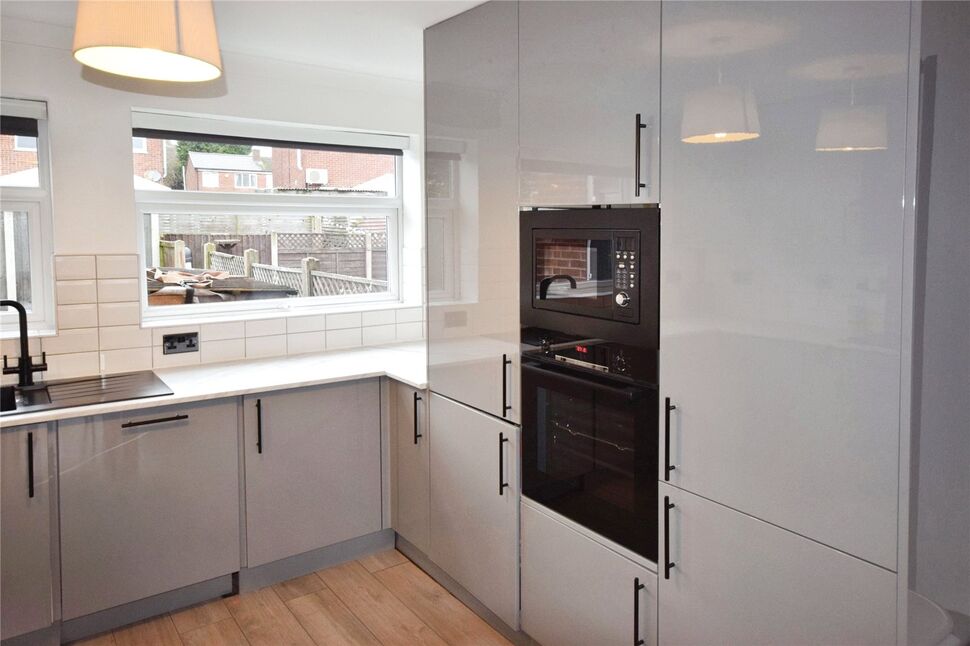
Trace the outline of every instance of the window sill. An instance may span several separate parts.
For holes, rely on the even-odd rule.
[[[344,313],[381,311],[415,307],[423,307],[423,303],[394,300],[390,301],[363,303],[348,303],[323,306],[310,306],[297,308],[218,312],[192,315],[164,316],[142,312],[141,328],[159,328],[257,320],[297,318],[308,316]]]
[[[57,331],[53,329],[32,329],[28,326],[28,338],[39,338],[56,336]],[[15,339],[19,338],[19,331],[16,324],[9,328],[5,327],[0,330],[0,339],[4,340]]]

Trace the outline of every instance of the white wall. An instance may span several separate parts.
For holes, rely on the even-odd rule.
[[[966,64],[970,50],[970,2],[924,2],[922,20],[922,57],[937,55],[937,75],[926,232],[925,292],[923,310],[921,413],[919,425],[919,463],[916,550],[916,590],[947,608],[970,614],[970,397],[970,110],[970,67]]]
[[[2,25],[2,62],[0,66],[0,91],[5,96],[46,100],[48,104],[54,198],[55,254],[132,253],[136,250],[138,221],[134,216],[134,196],[131,181],[131,107],[145,107],[415,135],[422,131],[422,85],[418,82],[329,70],[324,68],[231,54],[224,57],[225,76],[212,84],[189,86],[125,79],[83,68],[71,57],[72,29],[11,18],[5,18]]]

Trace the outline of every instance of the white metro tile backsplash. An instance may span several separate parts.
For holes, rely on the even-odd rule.
[[[138,256],[134,255],[102,255],[97,257],[97,277],[100,279],[112,279],[139,278],[140,274],[139,267]]]
[[[247,337],[245,341],[245,350],[246,358],[265,358],[285,355],[287,351],[287,338],[285,334],[266,336]]]
[[[58,306],[56,312],[57,327],[62,330],[78,328],[94,328],[98,327],[98,306],[94,303],[85,303],[87,304],[66,305]]]
[[[424,311],[422,307],[392,308],[368,311],[281,317],[267,319],[149,328],[141,328],[142,268],[135,254],[55,256],[55,264],[58,335],[31,340],[31,353],[39,357],[42,350],[47,352],[50,369],[41,378],[50,379],[158,368],[162,368],[309,353],[423,339],[424,332]],[[198,331],[200,338],[200,352],[164,355],[161,348],[163,335]],[[3,352],[12,358],[20,355],[16,340],[3,340]],[[14,376],[4,377],[4,383],[9,383]]]
[[[94,256],[57,256],[55,259],[55,276],[57,280],[71,280],[92,279],[96,278],[96,265]]]
[[[114,278],[110,279],[98,279],[97,283],[98,297],[98,302],[117,302],[136,301],[140,298],[141,282],[139,278]]]

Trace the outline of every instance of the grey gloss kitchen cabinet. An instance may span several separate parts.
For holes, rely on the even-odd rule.
[[[245,396],[243,401],[246,511],[247,566],[251,568],[381,530],[382,524],[380,418],[380,396],[378,379],[368,380]]]
[[[429,491],[430,481],[429,466],[430,454],[429,449],[431,440],[429,431],[427,391],[417,389],[389,379],[391,391],[391,406],[393,418],[392,450],[394,454],[392,524],[396,532],[427,555],[429,547]]]
[[[430,425],[432,440],[430,444],[431,501],[430,512],[430,558],[510,627],[518,629],[519,600],[518,551],[519,468],[519,428],[466,406],[432,393],[430,397]]]
[[[626,646],[631,643],[653,646],[657,645],[657,574],[573,528],[536,503],[524,499],[521,506],[522,553],[521,558],[522,630],[539,643],[563,646]]]
[[[673,507],[661,514],[659,566],[659,643],[679,645],[723,644],[807,646],[838,644],[881,646],[896,643],[896,577],[894,573],[709,500],[661,483],[659,494],[661,508],[668,501]],[[667,575],[664,558],[673,564]],[[666,530],[670,552],[664,552]],[[670,529],[663,525],[669,517]]]
[[[425,97],[428,242],[427,246],[429,389],[514,423],[519,416],[518,396],[519,352],[517,156],[517,78],[518,2],[487,2],[425,30]]]
[[[660,1],[618,2],[528,1],[519,4],[519,136],[520,154],[519,195],[520,205],[539,206],[651,203],[660,202],[659,127],[660,101]]]
[[[900,432],[910,421],[900,411],[907,362],[905,257],[910,253],[905,209],[909,96],[914,72],[910,65],[911,4],[902,2],[857,2],[695,3],[675,2],[663,4],[663,87],[660,378],[661,396],[670,397],[670,458],[675,470],[658,474],[676,486],[889,569],[896,571]],[[690,143],[707,129],[709,143]]]
[[[43,424],[2,429],[0,436],[0,559],[2,598],[0,602],[0,621],[3,640],[48,627],[53,623],[51,504],[52,497],[48,450],[48,426]]]
[[[220,400],[61,421],[58,426],[63,617],[67,620],[235,572],[240,568],[237,409],[236,400]]]

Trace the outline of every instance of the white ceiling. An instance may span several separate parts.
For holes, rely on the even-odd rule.
[[[343,0],[215,0],[216,22],[223,51],[317,65],[329,68],[416,80],[422,78],[422,32],[424,28],[480,4],[481,0]],[[3,0],[0,4],[1,17],[13,17],[73,28],[76,9],[74,1]]]

